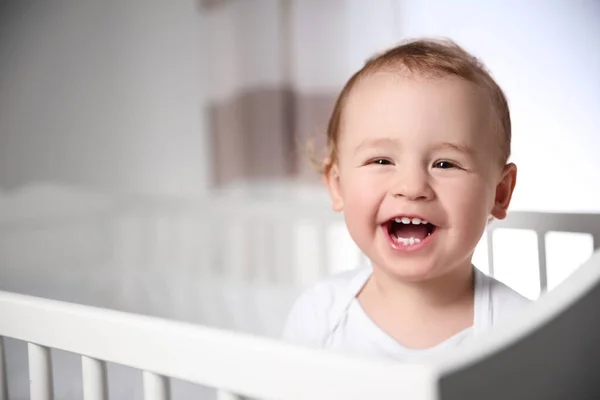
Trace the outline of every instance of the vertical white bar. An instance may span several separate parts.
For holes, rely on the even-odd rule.
[[[489,228],[486,230],[487,242],[488,267],[488,273],[490,277],[494,277],[494,230],[495,229],[487,227]]]
[[[547,273],[546,250],[545,232],[537,232],[538,253],[539,267],[539,273],[540,295],[546,292],[548,284]]]
[[[6,362],[4,348],[4,338],[0,336],[0,400],[8,400],[8,384],[7,377]]]
[[[293,262],[293,284],[301,286],[311,285],[318,279],[323,276],[322,262],[323,256],[324,239],[321,236],[322,231],[318,222],[307,220],[298,220],[295,224],[297,227],[297,234],[294,239],[295,255]]]
[[[211,217],[207,215],[203,217],[199,213],[195,218],[195,231],[197,236],[194,243],[196,251],[192,270],[201,277],[212,277],[221,275],[223,271],[222,266],[215,262],[215,244],[219,244],[219,238],[223,236],[220,230],[216,229],[216,225]],[[216,251],[218,255],[218,246]]]
[[[257,219],[248,220],[247,227],[248,239],[251,244],[249,248],[249,258],[250,262],[248,266],[251,270],[251,280],[255,282],[269,282],[274,270],[274,258],[276,251],[275,233],[274,231],[275,227],[274,218],[265,219],[267,218]]]
[[[217,400],[242,400],[242,397],[232,393],[226,391],[220,390],[218,391],[217,392]]]
[[[106,373],[106,364],[102,361],[83,356],[82,357],[82,366],[83,390],[84,400],[108,400],[107,376]]]
[[[330,252],[331,252],[329,236],[329,229],[330,225],[325,222],[317,224],[317,246],[320,248],[316,251],[319,255],[319,276],[316,278],[320,278],[331,273]]]
[[[157,375],[147,371],[143,371],[144,395],[144,400],[170,400],[170,387],[168,378]]]
[[[277,216],[277,219],[273,221],[273,241],[271,262],[273,263],[271,270],[271,278],[273,283],[280,284],[289,284],[294,282],[294,268],[296,261],[297,241],[298,219],[294,218],[286,218],[286,216]]]
[[[141,220],[140,215],[128,209],[124,208],[114,221],[113,263],[113,267],[118,273],[119,278],[118,283],[117,293],[114,300],[118,304],[133,304],[135,300],[129,297],[136,292],[131,289],[138,281],[137,275],[139,266],[144,264],[142,258],[145,254],[142,245],[141,237],[143,230],[141,226]]]
[[[248,218],[227,221],[225,225],[226,232],[220,239],[219,245],[225,265],[223,267],[226,277],[236,282],[243,281],[247,272],[248,261],[250,255],[249,250],[252,234],[251,226],[248,222]]]
[[[175,253],[176,264],[181,266],[182,269],[187,273],[191,273],[194,269],[194,257],[198,250],[197,248],[198,244],[194,242],[199,239],[195,233],[194,215],[190,212],[180,214],[177,220],[177,232],[178,238],[175,244],[176,248]]]
[[[29,376],[30,382],[30,400],[53,400],[53,388],[52,369],[50,349],[46,347],[41,346],[28,342]]]
[[[172,210],[156,211],[155,209],[154,214],[154,225],[155,233],[153,237],[155,250],[153,263],[152,266],[156,271],[163,271],[167,265],[173,262],[174,246],[177,240],[176,228],[177,220],[176,213],[169,212]]]

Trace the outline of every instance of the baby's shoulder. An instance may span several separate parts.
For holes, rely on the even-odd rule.
[[[284,340],[307,345],[320,345],[335,320],[336,310],[342,311],[351,302],[370,274],[370,268],[363,267],[330,275],[319,280],[303,292],[295,301],[291,308],[286,321],[283,333]]]
[[[370,274],[370,269],[363,267],[330,275],[320,279],[303,292],[301,294],[295,302],[292,308],[292,312],[297,312],[325,313],[341,301],[351,301],[363,285]]]
[[[356,293],[364,284],[370,273],[370,268],[364,267],[336,273],[322,278],[316,282],[302,294],[301,298],[311,298],[325,304],[332,304],[336,299],[349,295],[353,297]]]

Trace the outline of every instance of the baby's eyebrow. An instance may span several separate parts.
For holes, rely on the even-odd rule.
[[[395,140],[388,138],[379,138],[375,139],[366,139],[357,145],[354,150],[354,154],[356,154],[363,150],[367,148],[397,148],[398,144]],[[450,150],[460,152],[468,155],[472,155],[476,152],[469,146],[464,144],[459,143],[447,142],[437,143],[433,150]]]
[[[434,149],[437,150],[451,150],[456,151],[467,154],[468,155],[473,155],[474,153],[473,149],[467,145],[462,144],[458,143],[446,142],[445,142],[437,144]]]
[[[394,140],[389,138],[378,138],[374,139],[365,139],[355,147],[354,152],[355,155],[361,151],[367,148],[388,148],[392,147],[394,148],[398,147],[398,143]]]

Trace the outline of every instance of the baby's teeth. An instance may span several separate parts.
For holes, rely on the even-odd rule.
[[[411,238],[398,238],[397,240],[404,245],[412,245],[417,244],[421,242],[421,239],[413,237],[409,237]]]
[[[424,224],[428,224],[428,221],[417,218],[402,217],[400,218],[395,218],[394,220],[396,223],[411,224],[411,223],[415,225]]]

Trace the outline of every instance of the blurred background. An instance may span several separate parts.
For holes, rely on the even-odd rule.
[[[346,80],[372,55],[404,39],[425,36],[449,37],[482,60],[508,95],[513,121],[513,160],[520,168],[511,210],[600,213],[600,2],[594,0],[470,1],[412,0],[123,0],[88,1],[64,0],[0,0],[0,289],[276,336],[291,302],[300,291],[321,275],[355,267],[362,258],[344,230],[342,216],[331,214],[326,194],[303,151],[309,137],[321,145],[332,104]],[[533,300],[540,295],[536,234],[526,231],[496,232],[494,275]],[[557,286],[592,253],[592,236],[554,232],[547,236],[549,288]],[[483,239],[474,263],[486,272],[488,244]]]
[[[70,1],[0,0],[0,185],[6,192],[37,181],[76,185],[117,193],[197,195],[219,188],[241,185],[253,189],[261,184],[271,187],[290,186],[299,181],[318,182],[298,148],[310,136],[321,137],[333,102],[342,85],[371,55],[403,39],[425,35],[450,37],[483,60],[505,91],[510,101],[514,124],[514,160],[521,168],[514,203],[514,209],[581,211],[599,211],[600,192],[596,190],[600,92],[600,5],[598,1],[440,1],[284,0]]]

